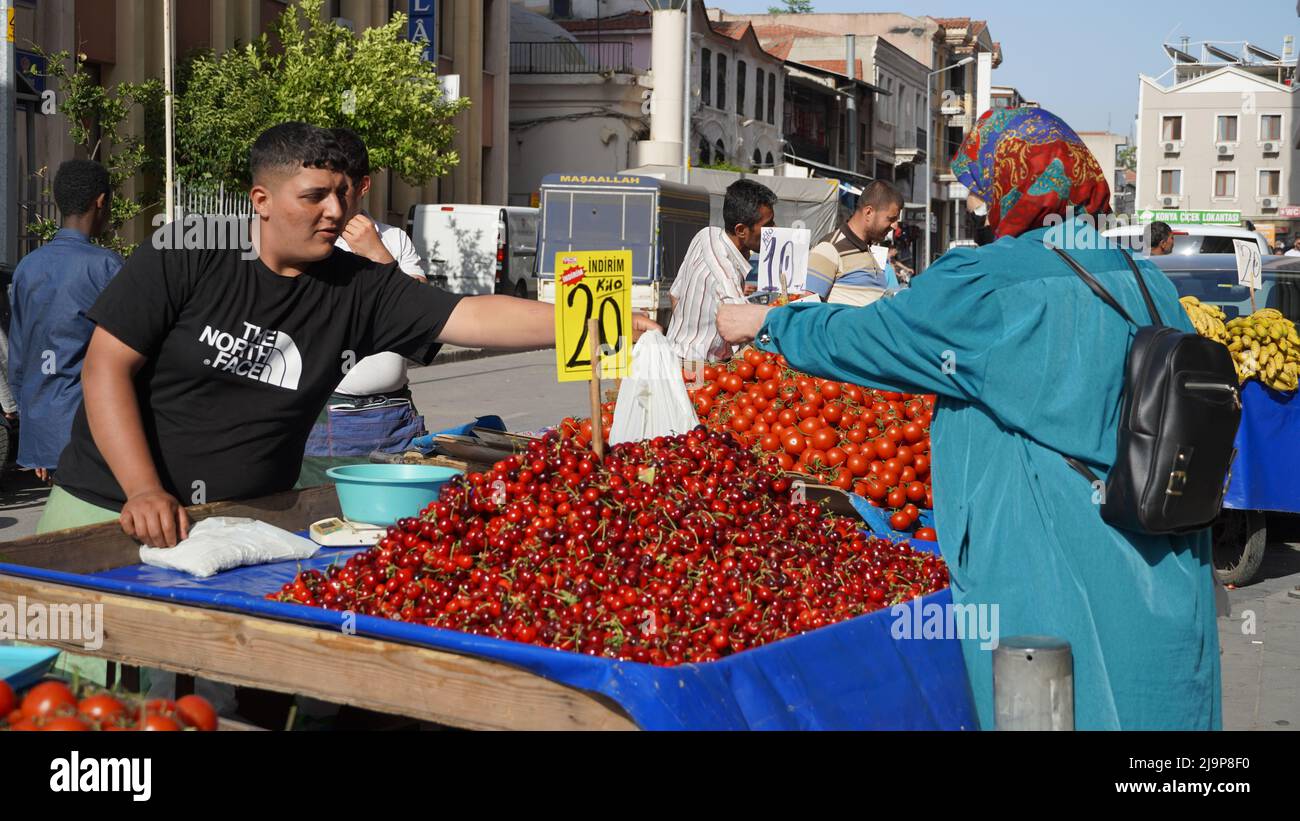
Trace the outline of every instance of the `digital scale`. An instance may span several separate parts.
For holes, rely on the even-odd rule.
[[[388,527],[356,522],[336,517],[332,517],[312,523],[309,528],[309,536],[314,542],[323,546],[336,547],[363,546],[374,545],[385,536]]]

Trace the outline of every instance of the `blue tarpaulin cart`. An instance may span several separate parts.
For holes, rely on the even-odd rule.
[[[1266,512],[1300,513],[1300,395],[1296,392],[1277,392],[1252,379],[1242,387],[1242,417],[1236,440],[1237,454],[1224,504],[1224,511],[1214,528],[1216,571],[1224,582],[1240,585],[1249,583],[1262,561],[1267,540]]]
[[[292,578],[299,565],[284,563],[234,570],[203,581],[139,564],[138,549],[114,522],[26,538],[0,546],[0,606],[26,603],[103,605],[102,647],[87,650],[74,641],[43,641],[67,650],[247,686],[292,693],[458,727],[527,729],[976,729],[977,723],[959,642],[954,638],[909,638],[895,629],[901,620],[920,621],[916,614],[880,611],[710,663],[665,668],[596,658],[485,637],[265,600],[264,596]],[[243,503],[219,503],[191,509],[192,520],[215,515],[252,517],[298,531],[313,521],[340,514],[333,488],[314,488]],[[946,589],[919,602],[927,619],[953,600]],[[331,548],[302,566],[324,566],[341,554]],[[937,546],[917,543],[918,549],[937,550]]]

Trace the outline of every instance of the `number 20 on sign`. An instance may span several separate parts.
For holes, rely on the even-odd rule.
[[[560,252],[556,254],[556,339],[558,378],[560,382],[587,381],[592,378],[588,321],[594,318],[600,322],[601,378],[620,379],[629,375],[631,355],[631,285],[632,251],[616,251]]]

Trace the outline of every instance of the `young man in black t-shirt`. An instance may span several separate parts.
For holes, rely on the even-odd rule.
[[[126,533],[150,546],[173,546],[189,532],[184,504],[263,496],[293,487],[311,425],[339,381],[344,361],[389,350],[428,363],[443,342],[470,347],[525,349],[554,345],[553,307],[538,302],[494,295],[463,298],[419,283],[397,271],[395,263],[378,264],[334,247],[344,227],[347,160],[328,131],[301,123],[285,123],[262,133],[250,153],[257,259],[245,259],[239,250],[159,250],[146,243],[133,254],[87,315],[97,324],[83,368],[84,400],[74,420],[72,440],[59,461],[56,485],[39,528],[43,531],[117,517]]]

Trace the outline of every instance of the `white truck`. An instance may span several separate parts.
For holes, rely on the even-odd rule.
[[[537,251],[539,211],[535,208],[456,204],[413,205],[408,216],[408,229],[431,282],[453,293],[472,295],[498,293],[530,298],[536,290],[533,277]]]

